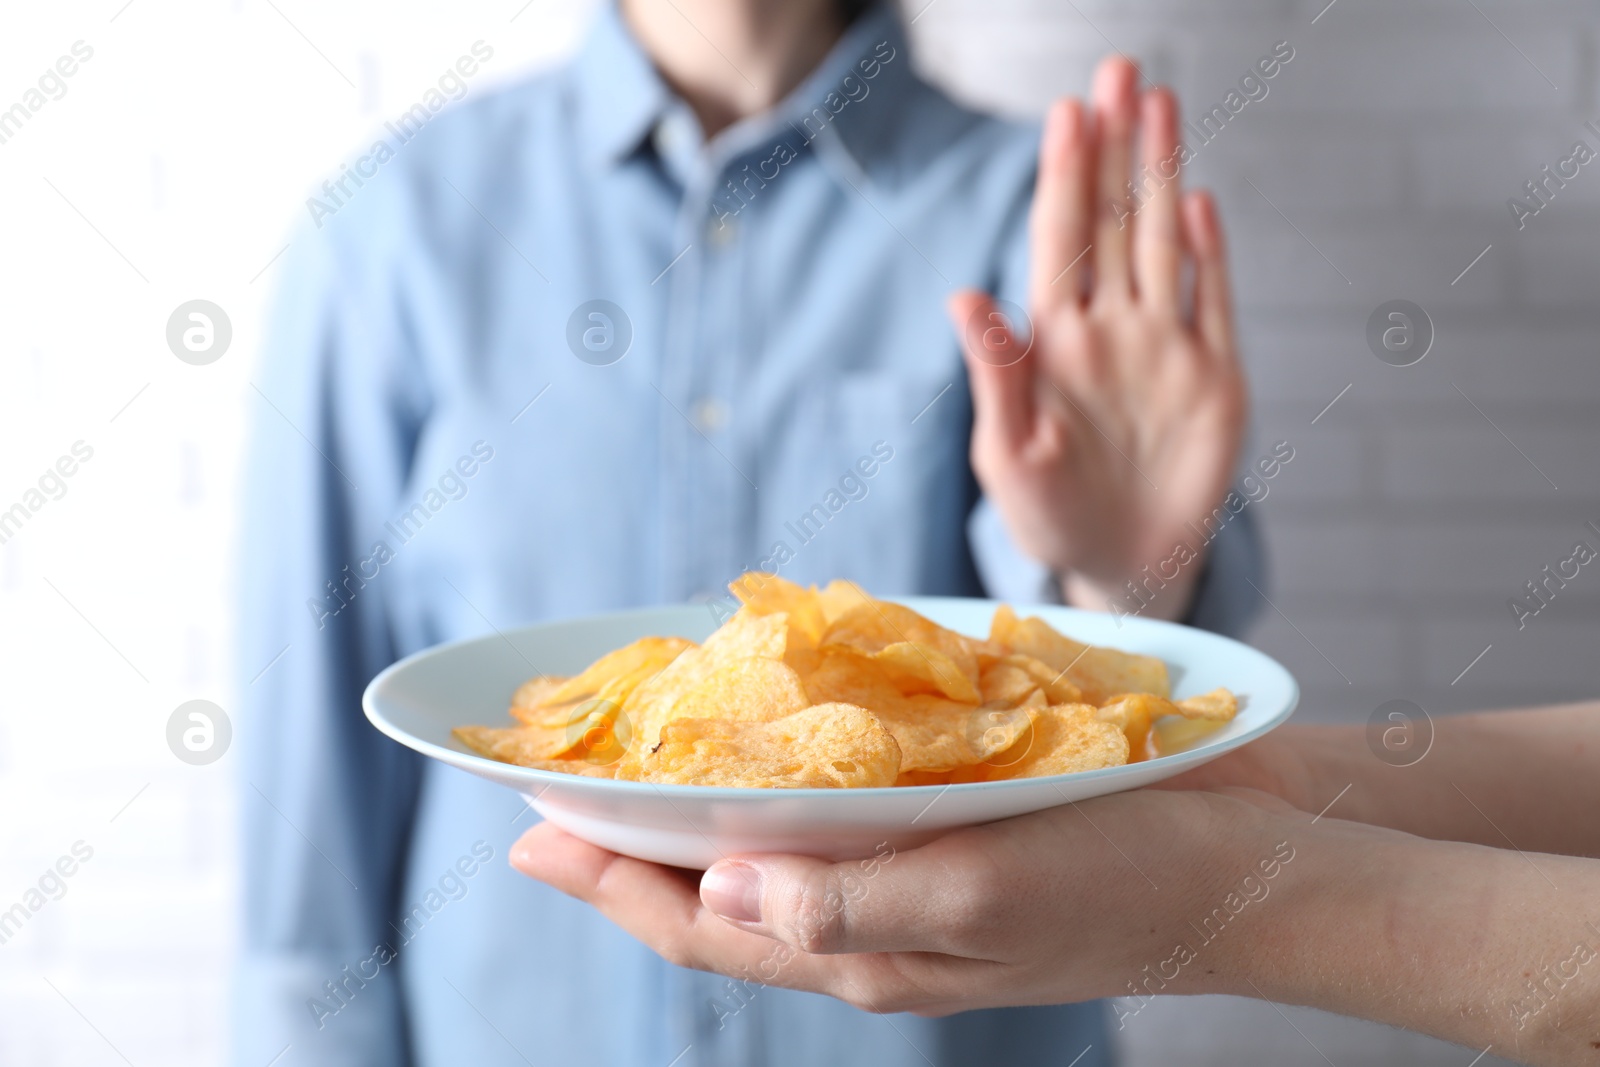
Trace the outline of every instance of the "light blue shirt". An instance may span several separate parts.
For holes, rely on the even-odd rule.
[[[1049,576],[1017,554],[982,499],[967,460],[972,406],[943,298],[961,285],[1022,299],[1037,130],[965,111],[913,75],[904,37],[889,11],[869,11],[782,106],[703,142],[697,125],[608,6],[571,66],[444,112],[349,182],[294,239],[260,372],[244,519],[240,717],[245,915],[236,999],[236,1063],[260,1067],[289,1045],[283,1065],[745,1065],[1040,1063],[1108,1063],[1100,1005],[976,1012],[941,1020],[873,1016],[819,996],[772,989],[738,995],[724,978],[670,967],[591,910],[508,869],[508,846],[534,819],[516,794],[416,757],[368,727],[358,699],[369,678],[395,659],[435,643],[554,618],[715,595],[743,569],[764,566],[802,583],[850,577],[877,594],[1050,596]],[[1255,598],[1242,576],[1259,578],[1248,514],[1214,542],[1194,621],[1237,631]]]

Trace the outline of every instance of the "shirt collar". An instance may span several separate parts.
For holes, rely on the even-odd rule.
[[[843,166],[851,183],[887,156],[892,144],[891,132],[904,114],[901,104],[917,83],[909,59],[904,31],[890,4],[878,4],[856,20],[820,65],[765,118],[775,120],[774,125],[802,143],[816,143],[825,166]]]
[[[603,3],[573,66],[577,108],[590,160],[598,166],[618,163],[638,147],[673,97],[626,25],[615,3]]]
[[[718,155],[728,159],[779,138],[796,145],[828,140],[846,151],[845,165],[865,167],[886,150],[897,104],[915,85],[903,29],[889,4],[878,4],[855,20],[815,70],[769,112],[747,119],[724,131],[712,143]],[[616,3],[603,3],[573,69],[578,107],[593,164],[617,164],[639,147],[665,115],[684,107],[663,81],[625,23]],[[823,160],[835,160],[837,152],[823,151]]]

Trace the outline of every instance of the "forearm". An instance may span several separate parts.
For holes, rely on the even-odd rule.
[[[1269,741],[1281,745],[1303,771],[1303,782],[1296,787],[1295,803],[1314,814],[1332,802],[1328,815],[1383,826],[1430,838],[1569,855],[1600,857],[1600,820],[1587,815],[1600,809],[1600,775],[1594,774],[1593,759],[1600,750],[1600,704],[1594,702],[1525,710],[1433,718],[1431,748],[1425,723],[1411,724],[1413,750],[1397,756],[1383,746],[1381,733],[1369,743],[1369,731],[1355,727],[1290,727]]]
[[[1286,830],[1298,853],[1257,922],[1242,928],[1217,974],[1215,990],[1311,1006],[1429,1033],[1466,1046],[1537,1064],[1600,1064],[1600,862],[1429,841],[1331,819]]]

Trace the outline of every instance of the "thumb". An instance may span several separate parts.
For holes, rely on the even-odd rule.
[[[736,927],[780,941],[808,954],[823,954],[943,949],[941,931],[928,922],[927,906],[938,894],[912,853],[895,854],[892,850],[871,859],[836,863],[793,855],[760,855],[720,861],[706,871],[699,886],[702,904]]]
[[[970,289],[957,291],[947,300],[947,309],[958,334],[969,375],[974,408],[975,434],[991,435],[1011,452],[1027,435],[1033,419],[1033,384],[1036,362],[1029,351],[1032,341],[1030,324],[1016,322],[986,293]]]

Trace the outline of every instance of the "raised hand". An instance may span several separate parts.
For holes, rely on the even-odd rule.
[[[1135,66],[1121,58],[1104,61],[1096,73],[1091,116],[1076,98],[1057,101],[1046,120],[1031,227],[1030,337],[985,293],[964,290],[952,296],[949,309],[962,335],[976,413],[970,456],[978,479],[1020,548],[1057,574],[1069,602],[1101,610],[1149,565],[1153,572],[1184,543],[1191,553],[1177,553],[1178,574],[1158,596],[1149,613],[1176,618],[1186,610],[1205,550],[1196,531],[1222,500],[1230,483],[1246,419],[1246,389],[1234,346],[1228,279],[1218,214],[1209,195],[1180,192],[1176,101],[1164,88],[1139,94]],[[1130,169],[1136,128],[1142,167]]]

